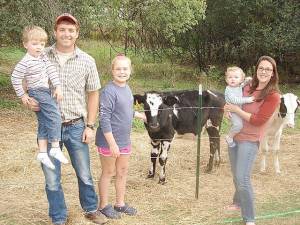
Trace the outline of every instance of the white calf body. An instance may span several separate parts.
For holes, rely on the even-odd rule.
[[[262,153],[261,168],[261,172],[265,172],[266,168],[266,156],[269,150],[273,151],[273,157],[275,172],[279,174],[280,172],[279,156],[280,142],[282,134],[284,128],[288,126],[289,127],[294,128],[295,124],[295,115],[296,111],[299,106],[299,101],[297,96],[291,93],[286,93],[281,98],[281,103],[280,107],[279,112],[274,115],[267,127],[265,133],[264,138],[261,140],[260,147]]]

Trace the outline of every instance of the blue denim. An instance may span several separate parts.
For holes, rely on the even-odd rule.
[[[62,135],[61,148],[63,145],[67,148],[71,161],[72,165],[75,170],[78,182],[80,203],[82,208],[86,212],[92,212],[97,210],[98,203],[98,199],[95,191],[90,169],[90,162],[89,149],[88,145],[82,142],[82,136],[85,126],[83,120],[75,124],[67,126],[62,126]],[[61,165],[59,161],[50,156],[49,156],[54,164],[55,166],[55,170],[52,170],[42,164],[42,167],[44,174],[46,182],[46,192],[49,204],[49,215],[52,219],[53,223],[65,222],[67,218],[67,210],[65,202],[64,195],[61,184]],[[48,144],[48,151],[50,150],[50,146]]]
[[[36,112],[37,117],[38,121],[38,133],[37,137],[39,140],[43,140],[47,139],[49,143],[53,142],[62,140],[61,139],[61,117],[59,109],[57,104],[55,100],[51,95],[50,90],[47,88],[38,88],[36,89],[29,89],[28,94],[29,92],[29,96],[34,98],[34,99],[38,101],[40,109],[40,111]]]
[[[254,222],[255,220],[254,199],[254,195],[252,186],[251,181],[251,174],[254,163],[258,152],[259,142],[241,141],[240,142],[236,142],[236,146],[232,148],[229,148],[229,156],[231,167],[231,171],[233,175],[233,180],[235,188],[235,192],[233,198],[233,203],[241,207],[241,211],[242,217],[245,222]]]

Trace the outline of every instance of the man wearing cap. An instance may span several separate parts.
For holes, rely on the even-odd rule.
[[[78,48],[75,43],[79,34],[79,24],[76,18],[67,13],[65,13],[57,17],[54,28],[54,32],[56,43],[52,46],[46,49],[46,53],[49,59],[56,67],[60,77],[63,97],[60,103],[60,107],[62,119],[62,139],[61,144],[66,147],[77,176],[79,191],[79,197],[81,206],[85,212],[85,217],[93,222],[97,224],[103,224],[107,222],[106,218],[98,209],[98,199],[95,191],[90,169],[90,160],[88,142],[89,144],[94,136],[94,126],[98,110],[100,82],[95,62],[93,58]],[[43,170],[46,182],[46,192],[49,204],[49,216],[51,217],[53,224],[65,224],[67,220],[67,210],[61,183],[61,169],[59,160],[52,158],[51,159],[55,166],[55,170],[52,170],[42,165]],[[39,110],[37,105],[33,100],[30,106],[33,110]]]

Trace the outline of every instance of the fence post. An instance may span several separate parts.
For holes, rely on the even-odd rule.
[[[199,191],[199,185],[200,171],[200,149],[201,131],[201,123],[202,117],[201,119],[202,113],[202,86],[203,85],[199,84],[199,94],[198,98],[197,115],[197,149],[197,153],[196,178],[196,191],[195,195],[196,199],[198,199]]]

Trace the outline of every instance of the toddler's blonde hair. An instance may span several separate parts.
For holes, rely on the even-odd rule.
[[[37,40],[47,42],[48,36],[45,30],[42,28],[38,26],[32,25],[28,26],[26,26],[23,31],[22,38],[23,43],[27,43],[29,41],[33,40]]]
[[[231,66],[233,67],[228,67],[225,73],[226,78],[230,72],[235,72],[236,71],[240,72],[241,76],[242,76],[242,80],[246,79],[245,78],[245,74],[243,70],[239,67],[235,66]]]

